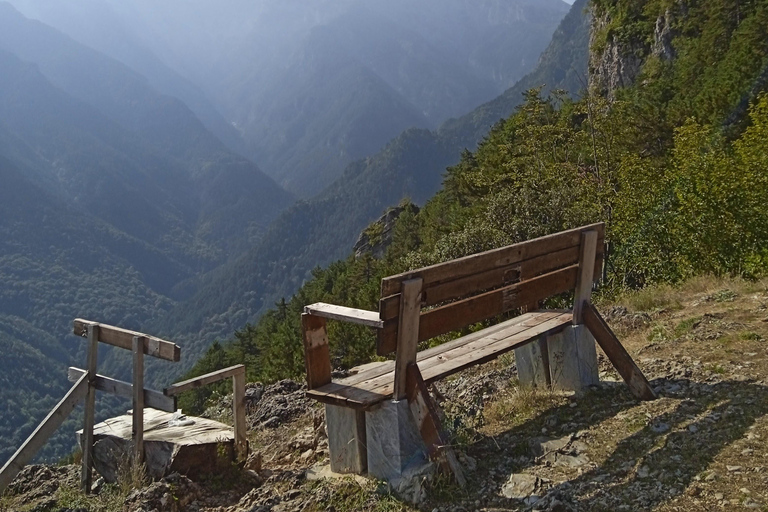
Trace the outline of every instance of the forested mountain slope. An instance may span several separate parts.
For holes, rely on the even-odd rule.
[[[244,152],[245,148],[240,134],[218,111],[199,86],[183,76],[163,61],[142,38],[141,33],[120,12],[120,5],[114,5],[103,0],[80,0],[76,2],[41,2],[37,0],[12,0],[11,4],[29,18],[38,20],[57,29],[78,42],[113,58],[145,77],[149,85],[160,93],[178,98],[186,104],[212,133],[235,151]]]
[[[343,176],[312,200],[299,202],[278,218],[260,244],[237,261],[218,269],[191,285],[198,289],[191,299],[180,304],[158,326],[160,330],[206,340],[227,335],[245,322],[252,321],[281,298],[289,295],[311,276],[311,270],[348,254],[360,231],[388,206],[396,204],[406,197],[417,203],[423,203],[438,190],[445,168],[458,162],[463,148],[474,148],[493,124],[511,113],[522,100],[526,88],[534,84],[557,88],[580,87],[576,76],[586,75],[588,52],[588,15],[584,0],[576,2],[558,29],[545,55],[534,73],[525,78],[523,85],[513,87],[501,97],[456,120],[448,122],[437,132],[415,129],[408,130],[389,142],[381,152],[347,166]],[[579,56],[572,64],[581,68],[572,69],[569,63],[574,56]]]
[[[162,63],[196,83],[212,100],[246,143],[241,149],[286,188],[304,197],[312,197],[340,175],[347,163],[379,151],[386,142],[408,127],[434,128],[448,117],[460,115],[501,93],[532,68],[568,7],[562,0],[462,0],[414,2],[398,0],[383,3],[342,1],[238,2],[217,5],[202,1],[120,2],[113,0],[45,4],[36,0],[12,0],[22,11],[55,26],[149,76],[150,83],[164,92],[195,103],[189,106],[220,134],[225,132],[185,84],[169,75]]]
[[[592,222],[607,222],[607,278],[600,293],[606,295],[655,283],[674,283],[700,274],[737,275],[753,279],[768,273],[768,146],[768,80],[768,6],[765,1],[752,3],[705,0],[700,2],[612,1],[594,0],[589,75],[595,89],[576,102],[558,93],[544,97],[534,89],[514,114],[495,126],[474,152],[464,152],[460,162],[446,171],[441,189],[418,211],[406,208],[393,228],[393,239],[383,259],[350,256],[315,272],[289,301],[280,302],[253,325],[244,325],[228,345],[215,344],[190,373],[200,373],[237,361],[246,361],[253,379],[269,381],[293,376],[300,378],[304,370],[300,315],[305,304],[323,301],[376,311],[381,277]],[[332,323],[329,332],[333,367],[347,367],[371,360],[376,342],[370,328]],[[188,405],[200,404],[204,396],[188,397]]]
[[[0,6],[0,258],[0,350],[9,356],[0,361],[3,403],[7,405],[0,426],[0,459],[5,459],[44,416],[45,410],[63,396],[68,364],[83,365],[83,344],[70,335],[73,318],[80,316],[139,330],[173,306],[172,291],[180,281],[222,262],[258,239],[266,225],[293,199],[247,159],[231,152],[178,100],[155,92],[139,74],[37,22],[29,21],[4,2]],[[99,370],[114,377],[128,377],[126,359],[105,349]],[[71,423],[62,435],[53,439],[42,456],[62,455],[72,450]]]
[[[116,122],[156,154],[162,154],[166,162],[161,172],[176,168],[176,177],[167,183],[169,195],[160,204],[168,201],[186,204],[191,217],[184,218],[191,228],[193,239],[182,242],[208,267],[253,244],[267,224],[291,202],[291,197],[247,159],[232,152],[210,132],[180,100],[160,94],[150,87],[145,78],[122,64],[78,43],[48,26],[25,18],[7,2],[0,4],[0,48],[37,65],[41,73],[57,88],[91,106]],[[136,212],[105,212],[123,223],[123,228],[131,226],[135,233],[143,232],[140,221],[133,222]],[[139,154],[133,160],[140,166],[144,164]],[[159,164],[146,163],[148,169]],[[84,161],[83,168],[91,165]]]

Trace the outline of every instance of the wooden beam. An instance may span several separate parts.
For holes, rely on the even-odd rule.
[[[411,363],[407,369],[407,398],[417,426],[431,458],[437,460],[445,471],[452,473],[461,487],[466,487],[466,482],[463,472],[454,452],[448,442],[447,437],[442,429],[437,409],[429,394],[427,387],[416,363]]]
[[[238,375],[245,375],[245,366],[240,364],[212,372],[180,382],[171,385],[163,390],[163,394],[167,396],[174,396],[188,390],[197,388]]]
[[[393,399],[398,400],[405,398],[407,390],[406,383],[408,365],[416,362],[419,337],[419,325],[421,306],[421,297],[422,279],[418,278],[404,281],[401,288],[401,309],[399,317],[396,360],[394,374],[394,388]]]
[[[630,388],[631,393],[640,400],[651,400],[658,398],[644,375],[594,306],[588,302],[584,304],[583,315],[583,321],[608,358]]]
[[[424,341],[445,333],[451,332],[480,321],[491,318],[533,302],[573,289],[577,280],[578,265],[571,266],[512,285],[459,301],[424,312],[420,317],[418,341]],[[397,348],[398,323],[394,320],[387,320],[384,328],[378,331],[377,350],[378,355],[387,355]]]
[[[582,232],[596,230],[599,234],[600,238],[604,238],[604,223],[598,223],[566,231],[561,232],[516,244],[456,259],[446,262],[388,277],[382,280],[381,297],[385,297],[399,292],[400,283],[410,279],[419,278],[423,279],[423,286],[426,291],[434,283],[457,279],[490,269],[509,265],[549,253],[579,245]]]
[[[97,375],[95,381],[96,389],[100,391],[125,398],[132,399],[133,395],[133,387],[131,383],[118,380],[99,375]],[[167,396],[160,392],[155,390],[144,388],[144,399],[145,407],[150,407],[159,410],[174,413],[177,409],[176,397],[171,396]],[[68,368],[68,377],[69,381],[74,382],[87,372],[84,370],[73,367]]]
[[[379,313],[370,311],[323,303],[317,303],[305,306],[304,312],[315,316],[354,323],[374,328],[379,328],[383,327],[383,322],[379,317]]]
[[[144,427],[144,395],[143,391],[144,371],[144,350],[146,339],[141,336],[134,336],[132,341],[133,351],[133,394],[132,423],[132,437],[134,444],[134,456],[133,463],[137,465],[142,464],[144,460],[143,433]]]
[[[180,347],[174,343],[158,338],[141,333],[124,329],[117,327],[81,319],[75,319],[73,325],[73,333],[78,336],[87,336],[87,325],[99,325],[99,341],[114,346],[129,350],[133,350],[132,341],[135,336],[141,336],[144,340],[143,353],[150,356],[175,362],[180,361]]]
[[[331,368],[329,346],[325,318],[303,313],[301,318],[302,320],[302,326],[305,361],[305,365],[307,377],[307,385],[309,390],[315,389],[331,382]]]
[[[49,413],[35,430],[0,470],[0,494],[5,490],[15,477],[23,468],[28,463],[73,410],[79,401],[85,398],[88,387],[88,374],[81,377],[67,393],[64,397]]]
[[[248,446],[246,425],[245,402],[245,367],[241,365],[242,371],[232,375],[233,391],[233,412],[235,451],[237,460],[243,462],[247,459],[248,453]]]
[[[435,284],[423,290],[422,306],[429,306],[443,303],[452,300],[470,296],[477,293],[507,286],[579,263],[580,246],[575,246],[557,252],[551,253],[510,265],[493,269],[465,277]],[[385,321],[396,317],[399,313],[400,293],[380,298],[379,313],[381,320]],[[603,254],[602,245],[598,245],[597,257],[602,261]],[[596,274],[599,280],[600,273]]]
[[[95,422],[95,406],[98,347],[99,326],[91,324],[87,326],[88,348],[87,359],[88,388],[85,400],[83,439],[82,448],[81,486],[84,493],[88,494],[91,493],[93,457],[93,429]]]
[[[577,282],[575,289],[573,308],[573,324],[577,325],[582,323],[582,311],[585,303],[588,303],[591,299],[593,280],[595,273],[595,263],[597,250],[598,236],[597,231],[588,231],[582,233],[579,264],[579,270]],[[601,272],[596,272],[599,277]]]

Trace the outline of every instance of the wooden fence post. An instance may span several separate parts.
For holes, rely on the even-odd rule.
[[[132,434],[134,446],[134,464],[138,465],[143,462],[144,454],[143,443],[144,395],[143,391],[144,365],[143,361],[144,351],[144,337],[140,336],[134,336],[132,344],[133,346],[133,395]]]
[[[0,470],[0,494],[7,487],[18,473],[32,458],[72,411],[80,400],[86,396],[88,384],[88,375],[84,374],[80,378],[63,398],[50,412],[35,430]]]
[[[87,363],[86,369],[88,376],[88,388],[85,401],[85,414],[82,447],[82,461],[81,482],[82,488],[84,493],[91,493],[93,457],[93,431],[95,420],[95,402],[97,369],[99,334],[99,328],[98,324],[92,324],[87,327],[88,346]]]
[[[246,431],[245,404],[245,372],[243,368],[243,371],[232,376],[233,388],[233,413],[235,445],[236,456],[238,461],[245,461],[248,454]]]
[[[573,307],[573,325],[579,325],[583,323],[583,310],[585,303],[589,303],[591,299],[596,256],[598,237],[598,231],[585,231],[581,237],[581,242],[579,264],[579,269],[575,291]]]
[[[409,364],[416,362],[419,334],[419,326],[423,280],[419,278],[404,281],[401,286],[401,293],[397,348],[394,379],[394,387],[393,400],[401,400],[407,397],[407,369]]]

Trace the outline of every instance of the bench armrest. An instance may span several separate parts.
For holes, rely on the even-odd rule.
[[[335,305],[324,303],[315,303],[304,307],[304,312],[310,315],[359,324],[375,328],[383,328],[384,322],[381,320],[378,312],[364,310]]]

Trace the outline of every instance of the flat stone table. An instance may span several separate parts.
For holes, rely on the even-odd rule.
[[[156,480],[176,471],[193,478],[216,471],[230,465],[234,459],[234,435],[232,427],[213,420],[189,416],[194,423],[190,425],[170,426],[169,422],[174,416],[170,413],[148,408],[144,409],[144,440],[145,460],[148,476]],[[132,452],[132,416],[130,411],[125,415],[109,419],[94,426],[94,468],[110,483],[116,481],[121,467],[126,468]],[[78,439],[82,444],[82,430],[77,432]]]

